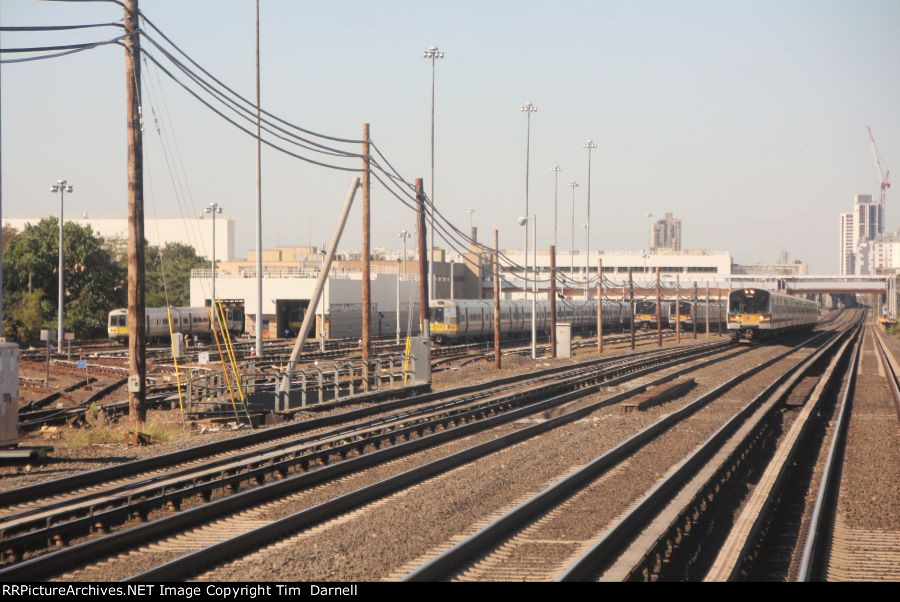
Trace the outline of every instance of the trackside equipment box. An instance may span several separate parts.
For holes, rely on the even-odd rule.
[[[557,358],[564,359],[571,358],[571,323],[556,323]]]
[[[18,359],[19,349],[17,344],[1,342],[0,347],[0,447],[9,447],[18,445]]]

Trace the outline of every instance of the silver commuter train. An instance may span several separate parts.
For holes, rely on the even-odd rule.
[[[728,320],[728,330],[734,340],[746,339],[750,341],[775,336],[797,330],[807,330],[813,328],[818,320],[818,306],[815,302],[762,289],[736,289],[729,295]]]
[[[707,305],[705,299],[699,299],[696,303],[692,300],[686,300],[682,299],[677,317],[676,315],[675,301],[666,301],[663,305],[667,318],[668,324],[671,329],[675,329],[676,317],[680,318],[681,330],[694,331],[694,318],[696,313],[697,328],[701,331],[706,329]],[[720,324],[724,326],[727,311],[726,302],[715,299],[709,299],[709,321],[710,329],[714,330]]]
[[[172,332],[191,335],[201,339],[208,340],[213,338],[207,307],[171,307],[172,323]],[[168,340],[170,335],[167,307],[159,308],[145,308],[145,335],[148,340]],[[113,309],[108,316],[108,338],[124,343],[128,338],[127,315],[127,309]],[[243,307],[227,307],[223,307],[226,317],[227,328],[232,335],[241,334],[244,329],[244,312]]]
[[[459,341],[492,338],[494,330],[494,309],[492,300],[434,300],[429,305],[430,332],[432,339],[441,342],[446,340]],[[532,301],[528,300],[500,300],[500,324],[501,336],[507,338],[526,335],[531,332]],[[572,323],[573,330],[592,331],[596,329],[597,301],[556,300],[557,322]],[[629,323],[627,304],[609,301],[603,301],[603,327],[612,329]],[[546,300],[536,301],[536,330],[540,333],[548,333],[550,328],[550,302]]]

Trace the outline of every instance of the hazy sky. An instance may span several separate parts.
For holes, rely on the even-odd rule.
[[[431,67],[421,51],[435,44],[447,53],[437,66],[436,203],[458,225],[467,227],[470,206],[483,241],[498,226],[504,248],[522,245],[516,218],[524,212],[526,119],[520,105],[535,102],[531,136],[531,206],[537,212],[539,247],[552,242],[554,163],[560,164],[560,250],[570,247],[571,179],[577,180],[578,246],[582,248],[587,172],[586,138],[596,140],[592,186],[593,247],[613,251],[637,250],[648,245],[646,212],[672,212],[682,220],[684,247],[729,250],[738,262],[775,261],[783,248],[818,272],[837,273],[838,213],[850,210],[854,193],[877,194],[877,178],[864,126],[871,124],[887,168],[900,173],[900,7],[898,0],[596,1],[314,2],[262,0],[262,96],[265,109],[307,128],[335,136],[359,138],[363,122],[371,123],[371,137],[407,179],[426,176]],[[3,214],[56,214],[59,201],[47,188],[62,177],[77,186],[66,211],[101,216],[126,215],[123,50],[108,46],[64,58],[2,66]],[[236,221],[238,255],[253,246],[255,233],[255,141],[221,120],[152,68],[145,71],[147,228],[155,215],[178,216],[179,209],[150,114],[155,107],[164,128],[174,128],[195,212],[215,199]],[[247,97],[254,97],[254,2],[250,0],[143,0],[141,10],[198,62]],[[263,149],[264,245],[322,243],[331,233],[350,175],[311,166]],[[121,9],[113,4],[0,0],[0,20],[5,26],[105,22],[121,18]],[[396,247],[398,230],[414,228],[413,214],[376,186],[373,195],[373,245]],[[69,33],[2,33],[2,47],[37,46],[112,38],[115,29]],[[893,190],[886,209],[888,230],[900,226],[900,190]],[[359,248],[359,210],[349,223],[342,248]],[[155,84],[155,106],[148,97],[147,78]]]

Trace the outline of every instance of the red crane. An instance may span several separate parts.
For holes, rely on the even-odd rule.
[[[881,160],[871,128],[866,126],[870,143],[875,161],[876,167],[878,174],[880,185],[880,204],[884,207],[886,200],[886,191],[890,188],[889,171],[885,171],[882,166]]]

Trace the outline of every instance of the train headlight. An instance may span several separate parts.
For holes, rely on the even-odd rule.
[[[760,315],[760,322],[770,322],[772,318],[772,316],[768,314],[762,314],[764,315]]]

